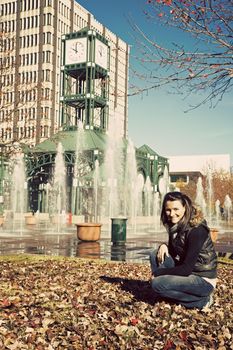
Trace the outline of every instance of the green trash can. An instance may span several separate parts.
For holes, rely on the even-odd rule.
[[[126,261],[126,243],[125,245],[122,241],[120,244],[116,243],[111,245],[111,261]]]
[[[125,244],[126,240],[126,226],[127,218],[112,218],[111,235],[111,242],[114,244]]]

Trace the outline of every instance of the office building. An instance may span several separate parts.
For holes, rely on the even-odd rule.
[[[32,146],[41,142],[55,134],[62,126],[60,98],[60,91],[61,81],[60,77],[61,65],[62,35],[75,32],[85,27],[95,31],[108,40],[110,46],[109,91],[109,119],[116,117],[120,126],[119,131],[122,136],[127,137],[128,117],[128,100],[127,96],[129,51],[128,45],[95,19],[93,15],[73,0],[1,0],[0,11],[0,49],[0,71],[1,75],[0,86],[0,138],[2,143],[10,144],[14,141],[19,141]]]

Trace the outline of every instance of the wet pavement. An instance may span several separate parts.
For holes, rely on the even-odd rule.
[[[4,226],[0,228],[0,255],[23,254],[39,254],[55,256],[80,257],[87,258],[103,259],[115,261],[142,262],[148,261],[148,258],[150,250],[157,247],[162,242],[166,242],[167,236],[166,232],[160,231],[156,231],[154,227],[150,225],[141,225],[137,230],[127,229],[125,243],[113,244],[111,241],[111,230],[107,227],[102,227],[100,240],[95,242],[78,241],[75,225],[66,226],[58,232],[56,228],[45,225],[29,226],[20,228],[20,225],[16,225],[17,228],[8,227]],[[221,256],[233,257],[233,229],[229,228],[225,228],[220,230],[216,244],[216,249]]]
[[[81,241],[77,239],[76,227],[74,225],[65,227],[62,231],[58,233],[51,228],[45,227],[33,227],[14,230],[3,228],[5,227],[0,228],[0,255],[23,254],[41,254],[55,256],[61,256],[93,258],[112,260],[117,261],[136,261],[140,262],[148,260],[149,250],[158,245],[161,239],[166,240],[166,234],[164,233],[151,234],[149,229],[146,227],[144,233],[127,232],[127,238],[125,243],[113,244],[111,242],[111,233],[107,230],[102,230],[100,240],[95,242],[91,242]]]

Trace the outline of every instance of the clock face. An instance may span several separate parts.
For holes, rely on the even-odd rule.
[[[83,62],[87,61],[86,60],[86,51],[87,43],[86,38],[80,38],[76,39],[71,39],[66,41],[66,47],[65,64],[73,64]]]
[[[95,59],[95,63],[104,68],[105,69],[109,68],[108,67],[108,49],[107,45],[101,42],[100,40],[96,39]]]

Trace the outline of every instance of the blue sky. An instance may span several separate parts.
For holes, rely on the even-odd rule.
[[[160,90],[154,90],[142,96],[138,95],[129,97],[129,136],[137,147],[145,143],[162,156],[212,154],[230,154],[231,160],[231,165],[233,165],[233,115],[232,111],[233,103],[233,93],[227,94],[219,104],[213,109],[207,104],[187,113],[184,112],[189,105],[199,101],[196,95],[190,96],[188,100],[178,95],[174,95],[169,93],[167,88],[160,88]],[[174,36],[179,35],[178,39],[181,38],[182,33],[175,33],[165,29],[160,26],[146,20],[143,11],[145,4],[145,0],[120,0],[116,1],[104,0],[79,0],[78,2],[93,14],[95,18],[132,46],[132,54],[134,49],[134,42],[132,38],[132,30],[128,22],[129,15],[140,26],[151,33],[154,33],[161,42],[169,43],[169,40],[174,41]]]

